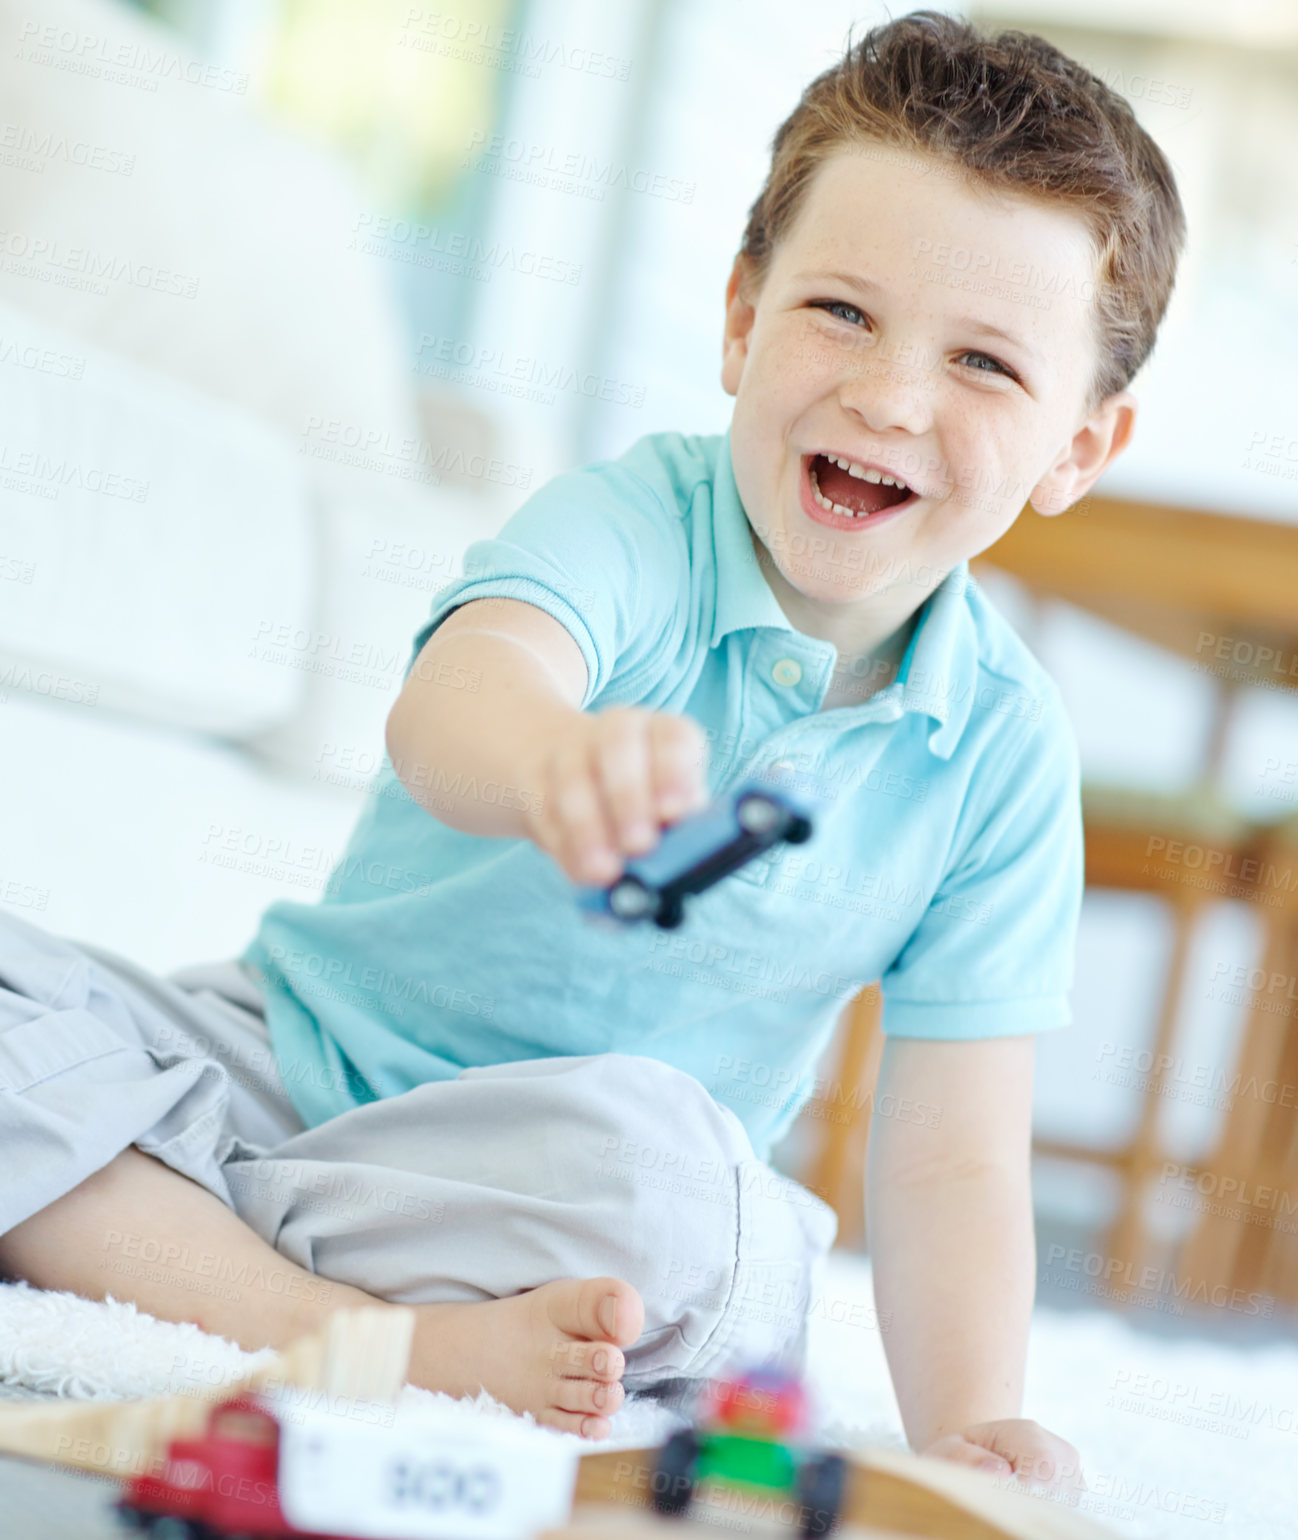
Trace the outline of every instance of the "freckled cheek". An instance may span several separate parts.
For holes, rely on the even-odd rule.
[[[823,378],[801,360],[784,356],[769,360],[763,378],[767,393],[784,401],[819,393],[823,390]]]
[[[815,330],[796,329],[779,336],[769,358],[781,379],[788,383],[797,382],[802,385],[824,385],[835,382],[851,364],[851,356],[839,345]]]
[[[887,371],[877,360],[866,354],[849,350],[841,345],[822,344],[821,349],[809,357],[805,376],[823,390],[830,390],[845,386],[854,391],[887,384]]]
[[[949,499],[967,515],[975,514],[985,501],[988,488],[996,485],[1001,479],[1001,458],[996,448],[974,438],[948,438],[944,446],[951,490]]]

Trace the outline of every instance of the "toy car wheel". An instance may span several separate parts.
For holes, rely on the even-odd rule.
[[[632,876],[623,876],[614,883],[608,894],[608,904],[612,913],[621,919],[638,919],[653,913],[658,901],[653,893],[639,879]]]
[[[784,809],[772,799],[759,793],[747,793],[737,801],[735,815],[740,826],[745,832],[759,836],[764,836],[779,828],[787,816]]]
[[[694,1494],[695,1476],[700,1450],[700,1441],[696,1432],[689,1428],[673,1433],[659,1451],[652,1486],[652,1499],[654,1508],[658,1513],[669,1516],[682,1516],[689,1510]]]
[[[141,1515],[139,1519],[139,1529],[152,1540],[198,1540],[207,1532],[205,1527],[200,1527],[179,1516],[167,1514],[159,1515]]]
[[[844,1458],[836,1454],[829,1454],[807,1461],[798,1474],[798,1494],[801,1511],[799,1531],[804,1540],[815,1540],[830,1533],[837,1526],[846,1483],[847,1466]]]
[[[810,821],[801,815],[794,815],[786,828],[784,837],[789,843],[798,844],[806,842],[811,836],[812,828]]]
[[[663,929],[673,929],[679,927],[685,917],[681,897],[673,895],[665,895],[660,898],[656,919],[657,925]]]

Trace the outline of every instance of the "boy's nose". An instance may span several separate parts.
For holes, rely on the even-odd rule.
[[[838,390],[839,400],[845,412],[876,437],[900,434],[915,438],[928,431],[932,421],[931,390],[918,371],[911,370],[909,379],[893,365],[880,365],[874,374],[854,375],[841,381]]]

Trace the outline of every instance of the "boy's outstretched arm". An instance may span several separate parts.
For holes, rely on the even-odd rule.
[[[441,822],[470,834],[531,839],[577,882],[610,882],[619,874],[625,855],[644,853],[656,843],[661,825],[705,804],[707,741],[700,724],[688,717],[624,705],[593,713],[581,709],[588,683],[586,662],[575,640],[557,620],[536,606],[510,598],[481,598],[458,607],[437,627],[421,650],[388,717],[385,742],[396,774],[409,794]]]
[[[966,1041],[890,1038],[885,1040],[870,1135],[867,1175],[867,1226],[877,1308],[887,1325],[883,1340],[907,1437],[914,1450],[1053,1485],[1079,1486],[1079,1457],[1070,1444],[1020,1416],[1028,1333],[1035,1288],[1035,1248],[1030,1183],[1031,1104],[1034,1037],[1014,1036]]]
[[[490,836],[515,837],[526,833],[526,807],[537,788],[519,784],[534,747],[579,713],[587,682],[587,668],[578,645],[565,628],[539,608],[515,599],[475,599],[452,612],[431,635],[412,666],[387,722],[386,743],[396,773],[412,797],[453,827]],[[490,780],[505,790],[489,799],[466,796],[457,788]]]

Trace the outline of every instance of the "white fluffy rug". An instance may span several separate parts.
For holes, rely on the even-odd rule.
[[[1281,1343],[1247,1351],[1147,1335],[1106,1311],[1037,1311],[1032,1330],[1025,1412],[1079,1447],[1089,1488],[1080,1507],[1119,1534],[1146,1540],[1292,1540],[1298,1533],[1298,1346]],[[274,1355],[248,1353],[191,1325],[160,1322],[116,1301],[100,1304],[16,1285],[0,1285],[0,1383],[70,1397],[125,1398],[171,1393],[234,1380]],[[869,1263],[847,1253],[834,1253],[811,1319],[811,1378],[821,1431],[826,1437],[905,1447],[873,1308]],[[660,1442],[680,1421],[672,1410],[648,1398],[632,1396],[613,1420],[613,1438],[598,1447],[567,1433],[551,1435],[590,1450]],[[484,1393],[462,1402],[407,1386],[404,1400],[458,1404],[466,1415],[515,1415]]]

